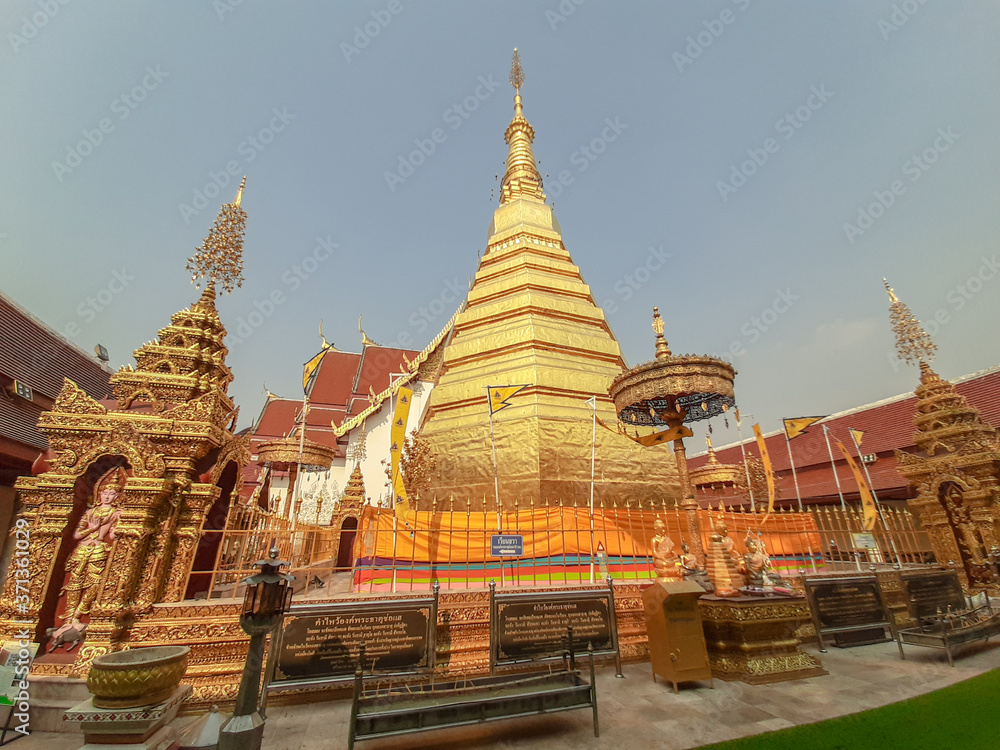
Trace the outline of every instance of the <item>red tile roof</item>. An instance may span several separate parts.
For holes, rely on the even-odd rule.
[[[874,490],[881,499],[912,497],[907,481],[896,470],[895,450],[914,451],[916,397],[909,393],[835,414],[815,424],[791,442],[800,491],[804,501],[839,500],[822,425],[827,425],[831,435],[831,445],[843,494],[849,500],[859,496],[855,480],[833,439],[839,439],[856,459],[856,454],[849,432],[851,428],[864,431],[861,449],[863,454],[877,454],[876,462],[867,465]],[[995,427],[1000,426],[1000,366],[960,378],[954,382],[957,392],[966,397],[969,404],[979,410],[984,420]],[[782,503],[795,500],[796,496],[783,430],[764,435],[765,441],[777,479]],[[737,463],[742,459],[739,443],[715,449],[719,463]],[[758,458],[759,454],[755,441],[751,439],[743,442],[744,450]],[[708,456],[703,454],[689,459],[689,468],[704,465]],[[733,493],[724,493],[723,498],[734,498]]]
[[[346,406],[352,392],[362,355],[355,353],[337,351],[327,352],[322,362],[311,396],[311,401],[324,404]]]

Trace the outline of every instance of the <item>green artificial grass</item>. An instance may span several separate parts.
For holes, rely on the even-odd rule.
[[[811,724],[707,746],[705,750],[845,750],[980,750],[1000,747],[1000,721],[996,714],[1000,693],[1000,670],[995,670],[934,692],[871,710]]]

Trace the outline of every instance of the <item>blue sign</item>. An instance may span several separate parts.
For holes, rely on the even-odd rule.
[[[524,555],[523,539],[523,535],[503,534],[491,535],[491,556],[497,557],[508,556],[520,557]]]

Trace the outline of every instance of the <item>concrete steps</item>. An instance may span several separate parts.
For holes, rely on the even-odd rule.
[[[63,712],[90,698],[85,679],[56,676],[29,676],[30,710],[29,708],[31,732],[80,733],[79,726],[63,721]]]

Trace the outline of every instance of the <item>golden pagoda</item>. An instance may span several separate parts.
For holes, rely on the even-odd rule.
[[[514,116],[504,135],[509,150],[500,190],[500,204],[490,225],[486,250],[481,259],[464,309],[458,314],[443,353],[443,363],[419,432],[439,458],[427,494],[456,501],[458,507],[495,508],[494,468],[487,391],[490,386],[526,386],[509,399],[509,406],[492,416],[500,505],[510,510],[518,503],[586,505],[590,497],[592,446],[595,505],[625,496],[655,502],[680,496],[674,459],[664,449],[641,447],[628,438],[596,426],[596,418],[614,425],[617,413],[607,391],[612,380],[626,367],[620,348],[603,313],[562,241],[560,226],[546,200],[532,148],[534,131],[525,117],[520,92],[524,77],[516,49],[509,81],[515,89]]]
[[[919,453],[913,454],[900,451],[896,453],[900,473],[916,487],[917,497],[907,502],[926,530],[939,564],[954,567],[965,591],[1000,589],[995,566],[1000,557],[997,508],[1000,501],[1000,436],[951,384],[932,370],[929,363],[934,357],[936,346],[908,308],[885,282],[890,301],[890,312],[899,359],[920,367],[920,385],[914,390],[918,400],[914,441]]]
[[[16,486],[22,504],[16,524],[31,540],[25,562],[9,568],[0,606],[0,635],[24,639],[25,622],[32,622],[30,639],[44,645],[32,667],[32,676],[82,676],[95,656],[137,645],[145,637],[162,642],[178,641],[179,631],[164,627],[138,634],[148,621],[156,620],[165,605],[204,595],[210,570],[216,558],[220,532],[235,498],[237,481],[250,459],[249,437],[232,433],[238,412],[226,391],[233,377],[225,362],[224,329],[215,306],[217,285],[229,290],[242,282],[242,245],[245,214],[240,207],[242,188],[233,203],[225,204],[208,238],[188,264],[195,277],[208,281],[198,301],[174,314],[156,338],[134,351],[136,365],[124,367],[111,378],[116,402],[97,402],[67,378],[51,410],[40,415],[39,428],[48,438],[50,449],[36,464],[37,476],[20,477]],[[214,642],[198,647],[231,655],[235,673],[244,639],[233,617],[215,623]],[[80,648],[50,654],[70,641]]]

